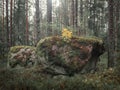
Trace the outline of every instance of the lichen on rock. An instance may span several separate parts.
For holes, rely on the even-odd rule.
[[[29,46],[14,46],[12,47],[11,47],[9,52],[8,59],[8,67],[14,68],[19,67],[31,67],[35,64],[36,60],[36,58],[35,47]]]

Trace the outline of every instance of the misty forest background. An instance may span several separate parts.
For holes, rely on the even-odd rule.
[[[105,53],[101,56],[101,62],[100,60],[101,65],[100,68],[108,69],[109,68],[119,68],[119,64],[117,64],[120,59],[120,1],[118,0],[0,0],[0,68],[1,68],[5,67],[7,60],[7,56],[8,52],[12,46],[21,45],[37,46],[38,41],[46,37],[55,36],[61,36],[61,33],[64,28],[71,30],[74,36],[91,37],[97,37],[101,38],[104,42],[105,49]]]

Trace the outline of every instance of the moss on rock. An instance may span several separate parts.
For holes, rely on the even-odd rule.
[[[23,67],[30,67],[34,65],[36,60],[36,56],[35,52],[36,48],[31,46],[14,46],[12,47],[11,47],[9,52],[8,59],[8,66],[11,66],[9,67],[14,68],[18,66]]]
[[[73,74],[81,71],[84,67],[90,60],[94,55],[98,58],[104,51],[103,48],[104,48],[102,40],[97,38],[79,37],[73,37],[69,39],[63,38],[64,37],[55,36],[53,37],[48,37],[39,41],[37,45],[37,50],[36,48],[39,63],[45,65],[43,66],[51,68],[54,72],[54,70],[59,71],[62,73]]]

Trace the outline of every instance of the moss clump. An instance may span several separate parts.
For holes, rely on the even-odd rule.
[[[20,49],[25,48],[25,49],[29,48],[33,50],[37,49],[36,48],[31,46],[14,46],[10,48],[10,52],[13,53],[15,53],[19,51]]]
[[[13,46],[15,47],[11,47],[9,52],[8,59],[8,66],[11,66],[9,67],[14,68],[18,66],[23,67],[30,67],[34,65],[36,61],[36,53],[35,52],[36,48],[31,46]]]
[[[88,42],[93,44],[96,43],[103,44],[103,43],[102,39],[95,37],[79,37],[79,40],[85,42],[87,42],[88,44]]]

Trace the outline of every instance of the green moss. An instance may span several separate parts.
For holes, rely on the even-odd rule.
[[[59,67],[67,67],[67,68],[66,72],[70,70],[75,71],[80,71],[84,66],[87,62],[81,61],[87,59],[88,55],[86,46],[89,45],[93,46],[94,52],[100,54],[98,53],[102,54],[101,53],[99,49],[102,49],[103,43],[104,42],[100,39],[95,37],[75,37],[75,36],[69,39],[67,39],[62,37],[56,36],[52,36],[54,37],[48,37],[39,41],[37,45],[37,50],[36,48],[37,55],[40,61],[42,56],[43,57],[46,58],[42,61],[39,62],[41,62],[45,61],[47,63],[54,63],[54,65],[59,65],[57,64],[62,65]]]
[[[17,66],[18,65],[23,66],[21,67],[25,67],[30,66],[30,67],[34,65],[35,63],[36,57],[35,52],[36,48],[31,46],[13,46],[12,48],[11,46],[8,56],[8,67],[12,67],[12,68]],[[28,64],[31,63],[33,64]]]
[[[63,38],[64,37],[54,36],[52,37],[47,37],[43,39],[40,40],[37,45],[37,53],[41,54],[47,50],[49,52],[51,49],[53,45],[57,45],[59,47],[66,46],[64,45],[69,45],[70,47],[70,45],[74,47],[78,47],[76,48],[80,47],[80,44],[85,45],[90,45],[88,44],[96,45],[94,44],[100,45],[104,44],[103,43],[102,39],[95,37],[77,37],[75,36],[68,40]]]
[[[62,44],[64,43],[64,44],[68,43],[66,38],[66,40],[64,40],[64,38],[57,36],[53,36],[55,37],[47,37],[43,39],[40,40],[37,45],[38,47],[42,45],[44,42],[44,44],[48,42],[49,42],[50,45],[50,43],[59,44],[57,45]],[[103,43],[102,39],[101,39],[97,37],[77,37],[75,36],[70,39],[68,40],[71,41],[76,40],[78,42],[89,43],[93,44],[96,43],[103,44]],[[69,43],[71,43],[70,41]]]
[[[73,37],[73,39],[78,39],[78,41],[86,43],[91,43],[92,44],[96,43],[103,44],[103,43],[102,39],[101,39],[97,37]]]
[[[25,49],[29,48],[35,50],[35,47],[29,46],[14,46],[10,48],[10,52],[13,53],[15,53],[19,51],[20,49],[25,48]]]

